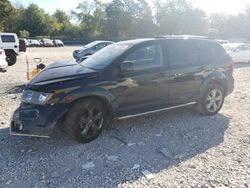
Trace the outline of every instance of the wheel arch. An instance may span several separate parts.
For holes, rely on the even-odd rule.
[[[81,100],[94,99],[101,102],[106,108],[108,113],[108,117],[111,119],[112,119],[114,115],[114,111],[112,106],[105,97],[97,95],[84,95],[86,96],[82,96],[76,99],[70,103],[69,102],[69,107],[73,106],[75,104]]]
[[[112,119],[115,115],[116,108],[115,97],[109,92],[102,88],[101,88],[95,87],[97,88],[80,88],[76,90],[69,93],[60,100],[60,103],[67,103],[69,108],[80,100],[89,99],[95,99],[101,102],[107,109],[109,118]]]
[[[6,55],[11,54],[19,55],[12,49],[4,49]]]
[[[206,78],[202,83],[200,87],[200,93],[201,93],[206,89],[208,85],[212,84],[216,84],[222,87],[225,95],[227,94],[228,89],[226,76],[222,73],[213,73],[206,77]]]

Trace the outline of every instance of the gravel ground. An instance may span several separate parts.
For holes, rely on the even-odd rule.
[[[88,144],[79,144],[71,140],[60,131],[56,131],[50,139],[19,137],[10,136],[8,132],[9,120],[13,112],[19,104],[22,87],[26,82],[26,73],[25,55],[20,55],[18,59],[18,63],[14,66],[9,68],[7,73],[0,74],[0,187],[125,187],[227,187],[246,188],[250,187],[250,65],[238,65],[234,74],[236,81],[234,92],[226,98],[225,105],[219,114],[213,117],[199,116],[192,107],[185,108],[167,112],[155,114],[139,118],[114,122],[98,139]],[[63,48],[28,48],[30,62],[35,57],[42,57],[46,63],[62,59],[72,60],[72,52],[75,47],[67,47]]]

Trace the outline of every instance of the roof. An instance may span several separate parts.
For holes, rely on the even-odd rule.
[[[92,42],[100,43],[102,42],[106,42],[115,43],[113,41],[109,41],[101,40],[97,40]]]
[[[0,32],[1,36],[2,34],[7,35],[18,35],[15,33],[10,33]]]
[[[210,39],[210,38],[206,36],[192,35],[164,35],[162,36],[158,36],[155,38],[159,38],[174,39]]]
[[[151,40],[155,40],[155,38],[143,38],[145,39],[141,39],[127,40],[116,43],[119,44],[134,45],[138,44],[142,42],[150,41]]]
[[[187,39],[191,39],[208,40],[213,40],[208,37],[204,36],[188,35],[166,35],[164,36],[158,36],[154,38],[149,38],[139,39],[129,40],[118,42],[118,44],[121,44],[134,45],[138,44],[142,42],[157,40],[172,39],[182,39],[186,40]]]

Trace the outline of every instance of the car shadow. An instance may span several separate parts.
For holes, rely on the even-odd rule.
[[[230,118],[222,114],[218,114],[212,117],[198,115],[191,106],[186,108],[171,111],[153,114],[138,118],[113,122],[103,133],[99,138],[92,142],[87,144],[79,144],[73,141],[60,131],[56,131],[50,139],[18,137],[10,136],[7,129],[0,129],[0,146],[1,152],[0,159],[5,161],[0,164],[1,169],[9,168],[9,163],[19,166],[28,161],[33,164],[26,167],[35,173],[28,174],[30,179],[37,179],[44,174],[47,178],[51,186],[56,186],[59,182],[61,186],[70,185],[70,181],[67,177],[81,176],[78,180],[78,186],[83,185],[87,185],[87,187],[101,187],[99,186],[115,187],[123,183],[128,181],[132,182],[144,176],[142,171],[147,170],[155,174],[168,169],[207,151],[209,149],[215,147],[223,142],[225,132],[229,126]],[[84,169],[83,165],[92,161],[95,166],[90,169]],[[49,174],[55,171],[61,176],[55,180]],[[9,171],[14,176],[19,176],[19,171],[14,168]],[[36,182],[29,182],[33,187]],[[110,178],[110,181],[102,181]]]

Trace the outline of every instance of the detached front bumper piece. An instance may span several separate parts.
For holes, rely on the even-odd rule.
[[[63,105],[53,106],[28,105],[21,105],[14,113],[12,117],[10,128],[10,135],[25,136],[46,137],[48,137],[52,133],[57,122],[65,113],[67,111],[67,107]]]

